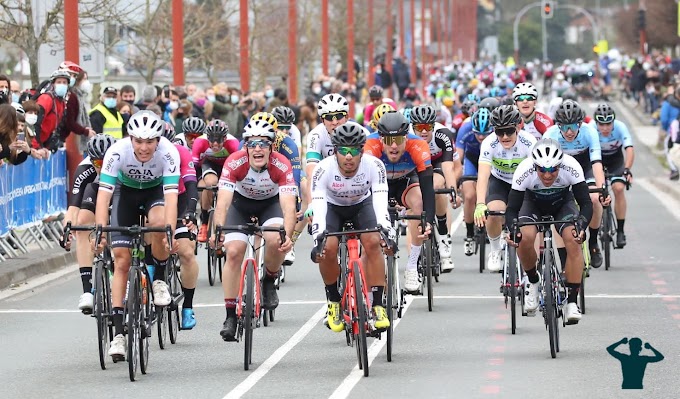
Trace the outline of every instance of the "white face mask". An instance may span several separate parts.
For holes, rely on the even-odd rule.
[[[36,122],[38,117],[37,114],[26,114],[25,116],[25,120],[27,124],[31,125],[35,125]]]
[[[80,85],[80,89],[85,93],[89,93],[88,94],[92,92],[92,85],[90,81],[88,80],[83,80]]]
[[[175,101],[170,101],[168,105],[169,109],[173,111],[178,109],[179,105],[179,103]]]

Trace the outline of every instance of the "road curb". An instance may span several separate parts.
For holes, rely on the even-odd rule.
[[[17,268],[14,270],[4,270],[0,264],[0,290],[6,289],[18,284],[23,283],[29,279],[50,273],[65,267],[76,262],[75,252],[64,252],[63,253],[51,254],[45,258],[33,261],[33,262]]]
[[[680,183],[671,181],[666,178],[653,177],[648,179],[649,183],[650,183],[660,191],[670,195],[672,195],[676,198],[680,198]]]

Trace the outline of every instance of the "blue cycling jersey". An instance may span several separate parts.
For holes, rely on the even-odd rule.
[[[550,138],[558,141],[564,153],[572,156],[579,161],[584,170],[589,169],[588,165],[602,160],[600,142],[597,131],[588,124],[581,124],[579,131],[574,140],[570,142],[565,139],[557,125],[550,126],[544,134],[542,138]]]
[[[602,156],[605,157],[617,154],[622,147],[625,148],[632,147],[633,145],[632,137],[625,123],[615,119],[611,133],[607,136],[603,136],[602,133],[598,130]],[[597,126],[595,122],[591,122],[593,128],[597,130]]]
[[[272,146],[272,150],[284,155],[290,162],[293,170],[294,179],[299,190],[301,189],[300,185],[302,169],[301,164],[299,151],[295,142],[291,137],[284,134],[277,134],[276,138]],[[243,148],[244,142],[243,139],[239,144],[239,150]]]
[[[455,145],[457,149],[463,149],[465,158],[474,159],[475,163],[479,158],[481,142],[478,141],[474,133],[471,128],[467,131],[463,133],[463,129],[465,126],[464,124],[457,136],[456,145]]]

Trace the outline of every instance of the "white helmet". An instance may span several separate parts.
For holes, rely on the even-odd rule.
[[[142,110],[132,115],[127,125],[127,131],[130,136],[142,139],[149,139],[158,138],[162,136],[165,130],[165,125],[158,115],[148,110]]]
[[[270,140],[274,140],[276,133],[272,125],[263,120],[252,120],[244,129],[242,137],[245,141],[251,137],[266,137],[270,139]]]
[[[537,90],[533,84],[525,82],[521,82],[513,90],[513,99],[516,100],[518,96],[525,95],[530,95],[537,99],[538,95]]]
[[[342,96],[335,93],[324,95],[319,101],[318,104],[318,115],[322,116],[329,113],[340,112],[349,112],[349,104],[347,100]]]
[[[545,138],[536,143],[533,147],[531,153],[534,163],[540,167],[544,167],[547,168],[561,165],[564,154],[559,144],[556,140]]]

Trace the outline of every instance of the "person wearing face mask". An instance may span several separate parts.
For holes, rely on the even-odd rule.
[[[124,120],[117,108],[117,100],[118,92],[116,88],[112,87],[105,87],[101,96],[100,102],[91,110],[89,115],[91,124],[95,132],[109,135],[117,139],[123,138],[126,134]]]
[[[208,118],[212,111],[212,104],[207,101],[205,91],[198,89],[194,92],[192,104],[193,105],[192,112],[192,116],[198,117],[205,120]]]
[[[130,105],[131,113],[133,114],[139,111],[139,108],[135,105],[136,89],[131,85],[123,85],[120,90],[120,100]]]
[[[10,93],[10,81],[8,77],[4,75],[0,75],[0,104],[8,104],[12,102],[11,100]]]
[[[11,102],[14,103],[20,103],[21,89],[19,82],[12,80],[10,82]]]
[[[40,108],[35,128],[38,143],[42,148],[47,148],[51,151],[56,151],[60,144],[59,141],[61,138],[65,123],[65,117],[67,109],[65,96],[67,96],[70,77],[69,72],[62,70],[58,70],[53,72],[50,78],[51,87],[44,93],[40,94],[36,101]]]
[[[240,140],[240,136],[246,124],[246,120],[245,116],[239,109],[239,105],[240,99],[238,91],[234,89],[229,89],[226,83],[221,82],[214,86],[215,99],[211,101],[213,107],[212,118],[223,120],[229,128],[229,131]]]
[[[174,90],[169,90],[169,102],[167,103],[163,117],[164,121],[170,123],[174,128],[178,125],[177,119],[179,112],[180,105],[180,101],[178,93]],[[179,125],[182,125],[180,120]]]

